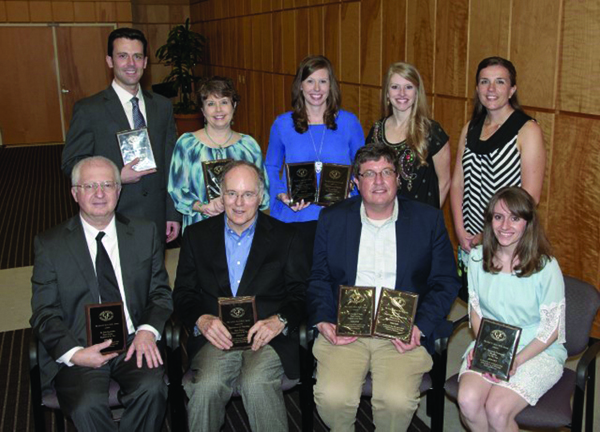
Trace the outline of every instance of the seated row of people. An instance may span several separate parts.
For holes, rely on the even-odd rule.
[[[226,404],[235,390],[241,394],[253,430],[287,430],[287,417],[281,389],[282,375],[292,379],[299,376],[299,345],[295,334],[303,319],[318,330],[313,352],[317,361],[315,399],[320,418],[333,430],[353,430],[364,378],[370,371],[373,382],[373,415],[376,426],[384,430],[407,430],[417,406],[421,379],[431,368],[434,339],[450,335],[446,317],[460,287],[452,249],[441,210],[397,195],[398,170],[394,151],[386,146],[365,146],[358,151],[353,167],[353,180],[360,194],[322,211],[316,230],[312,271],[303,249],[305,241],[296,227],[259,212],[265,189],[263,172],[252,163],[237,160],[225,166],[221,182],[224,213],[188,227],[183,238],[174,290],[171,294],[160,241],[154,224],[124,217],[115,212],[121,188],[118,168],[106,158],[93,157],[82,160],[72,170],[72,193],[81,210],[76,217],[36,237],[31,324],[40,343],[40,363],[44,385],[55,387],[61,407],[80,430],[116,430],[108,407],[107,388],[111,377],[121,385],[120,399],[125,408],[120,429],[161,430],[167,395],[161,356],[157,343],[173,308],[190,332],[189,353],[193,379],[187,386],[190,430],[215,431],[223,426]],[[534,200],[520,188],[507,188],[495,195],[486,213],[483,247],[477,247],[470,261],[470,315],[475,330],[483,316],[525,327],[509,385],[470,370],[470,349],[463,366],[459,400],[467,424],[474,429],[512,427],[515,415],[551,387],[560,377],[564,360],[564,289],[559,268],[551,254],[535,212]],[[384,287],[416,293],[420,298],[410,341],[339,336],[336,331],[339,285],[376,287],[377,298]],[[88,345],[86,305],[122,303],[128,335],[124,352],[102,353],[114,340]],[[254,298],[257,318],[245,337],[250,349],[234,350],[232,336],[218,315],[220,298]]]

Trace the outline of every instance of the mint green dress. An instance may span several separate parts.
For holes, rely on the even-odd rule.
[[[223,159],[245,160],[254,164],[264,173],[265,185],[263,199],[259,209],[264,210],[269,209],[269,186],[268,177],[265,170],[262,151],[257,142],[250,135],[240,134],[242,138],[230,146],[220,149],[211,147],[200,141],[191,133],[184,133],[178,140],[174,149],[171,162],[168,185],[168,191],[173,200],[176,209],[183,215],[182,232],[189,225],[209,217],[191,209],[195,200],[207,205],[209,201],[206,195],[202,165],[203,161]]]
[[[540,397],[560,379],[567,356],[565,345],[565,300],[563,275],[555,258],[550,259],[541,271],[530,276],[521,278],[511,273],[488,273],[483,270],[482,247],[478,246],[472,250],[468,258],[469,312],[473,311],[480,316],[499,321],[522,328],[518,351],[523,350],[535,337],[543,342],[547,341],[554,331],[558,328],[558,339],[542,352],[520,366],[508,382],[501,382],[497,384],[511,389],[522,397],[531,405],[535,405]],[[467,369],[466,354],[474,347],[474,342],[467,348],[460,372],[478,373]]]

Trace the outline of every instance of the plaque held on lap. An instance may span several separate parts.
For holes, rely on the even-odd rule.
[[[257,320],[257,316],[255,300],[255,296],[244,296],[246,297],[218,298],[219,312],[219,318],[232,336],[232,350],[245,349],[250,348],[252,344],[247,342],[248,333]]]
[[[471,369],[483,373],[488,373],[503,381],[508,381],[511,368],[516,354],[521,333],[521,328],[485,318],[482,318],[474,348],[473,359],[471,365]]]
[[[112,340],[111,345],[100,352],[106,354],[115,352],[120,353],[125,351],[127,344],[127,338],[128,334],[126,326],[124,311],[124,306],[122,302],[112,302],[86,305],[86,325],[88,346],[98,344],[110,339]]]
[[[375,300],[375,287],[362,287],[340,286],[339,292],[338,310],[336,332],[337,335],[350,337],[357,336],[371,336],[373,327],[374,308]]]
[[[374,326],[373,335],[391,339],[398,339],[405,343],[409,343],[412,335],[413,326],[418,303],[418,295],[414,293],[402,291],[397,291],[392,289],[382,288]]]

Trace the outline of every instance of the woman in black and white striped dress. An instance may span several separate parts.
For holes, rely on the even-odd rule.
[[[480,62],[476,76],[476,89],[473,102],[474,108],[471,120],[464,127],[460,137],[456,163],[451,186],[451,204],[455,230],[459,243],[459,269],[463,268],[462,263],[466,263],[468,254],[473,247],[480,243],[484,220],[483,215],[488,202],[494,193],[504,186],[521,186],[532,196],[537,204],[541,195],[545,164],[545,152],[542,131],[538,124],[521,109],[517,96],[516,71],[513,64],[508,60],[498,57],[489,57]]]

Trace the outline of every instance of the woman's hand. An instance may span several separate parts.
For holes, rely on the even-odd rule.
[[[290,209],[296,212],[297,212],[311,205],[311,203],[309,202],[305,203],[303,199],[299,202],[292,205],[290,205],[291,200],[290,200],[288,195],[285,193],[281,193],[277,195],[277,198],[290,207]]]
[[[470,369],[471,369],[471,365],[473,360],[474,353],[474,349],[471,349],[467,355],[467,368]]]
[[[216,216],[224,211],[224,207],[223,202],[221,196],[211,201],[207,204],[201,205],[198,201],[194,208],[196,209],[201,213],[210,217]]]

